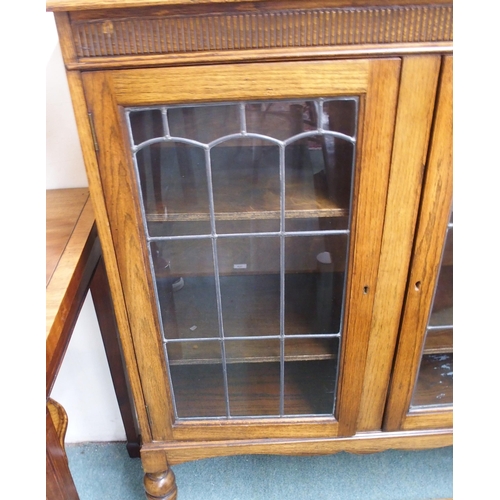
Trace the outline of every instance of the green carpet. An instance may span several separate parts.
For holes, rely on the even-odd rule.
[[[221,457],[186,463],[174,467],[179,492],[177,500],[282,500],[287,499],[318,500],[432,500],[452,497],[453,447],[416,451],[389,451],[367,455],[354,455],[346,453],[313,457],[255,456]],[[142,485],[142,472],[140,459],[129,459],[124,443],[85,443],[66,447],[71,471],[81,500],[145,500]]]

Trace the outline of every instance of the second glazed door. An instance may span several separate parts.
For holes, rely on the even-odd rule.
[[[452,180],[453,176],[452,153],[452,56],[447,56],[443,60],[432,135],[429,150],[423,193],[402,317],[399,345],[396,353],[393,377],[389,393],[384,425],[387,430],[438,428],[452,427],[453,381],[453,245]]]

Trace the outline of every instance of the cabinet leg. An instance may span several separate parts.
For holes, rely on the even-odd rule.
[[[148,500],[177,500],[177,488],[173,471],[169,467],[167,470],[156,473],[146,473],[144,477],[144,486]]]

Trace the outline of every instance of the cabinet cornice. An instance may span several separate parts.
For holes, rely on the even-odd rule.
[[[437,47],[441,50],[451,49],[453,38],[453,9],[450,3],[429,4],[425,2],[414,4],[382,1],[376,2],[282,2],[278,1],[249,3],[237,2],[210,4],[194,2],[180,9],[173,1],[160,8],[129,8],[126,13],[116,9],[58,13],[56,17],[60,26],[64,15],[66,45],[73,47],[73,57],[65,62],[70,70],[74,65],[90,67],[141,66],[145,65],[207,63],[224,59],[232,61],[282,57],[290,57],[290,53],[303,54],[308,57],[330,56],[332,51],[363,54],[386,53],[397,47],[401,52],[429,51]]]

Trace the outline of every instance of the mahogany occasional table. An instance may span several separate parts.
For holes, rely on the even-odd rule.
[[[67,417],[63,407],[49,397],[62,362],[82,306],[89,290],[92,296],[96,313],[127,438],[127,450],[131,457],[139,457],[140,440],[129,397],[127,380],[124,371],[107,277],[102,259],[101,247],[96,228],[92,205],[87,188],[46,190],[46,403],[46,494],[48,500],[75,500],[79,498],[69,469],[64,446],[64,438],[67,426]]]

